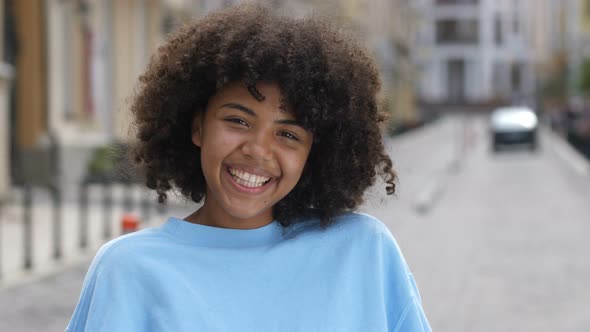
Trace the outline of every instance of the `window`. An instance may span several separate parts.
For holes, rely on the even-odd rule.
[[[436,23],[436,42],[439,44],[474,44],[478,43],[479,37],[478,39],[479,33],[478,22],[475,20],[441,20]]]
[[[514,34],[518,34],[520,29],[519,15],[521,11],[520,2],[519,0],[513,0],[513,8],[512,29]]]
[[[522,89],[522,66],[517,63],[513,63],[511,67],[511,84],[512,90],[516,92],[520,92]]]
[[[499,15],[495,18],[494,25],[494,38],[496,45],[500,46],[503,42],[503,38],[502,23],[500,16]]]

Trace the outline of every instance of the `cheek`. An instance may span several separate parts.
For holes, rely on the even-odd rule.
[[[302,173],[307,160],[307,156],[302,154],[297,154],[288,159],[284,164],[287,169],[290,176],[293,180],[299,180],[300,177]]]
[[[222,155],[235,148],[239,143],[239,137],[236,135],[231,133],[225,132],[223,130],[219,130],[214,134],[204,136],[204,143],[202,149],[206,150],[208,155]]]
[[[220,168],[223,162],[231,152],[235,143],[230,140],[219,135],[216,135],[212,137],[205,137],[204,142],[201,148],[201,161],[204,172],[213,175]]]

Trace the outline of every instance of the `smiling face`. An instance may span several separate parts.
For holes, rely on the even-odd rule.
[[[207,185],[205,201],[202,207],[194,214],[186,218],[189,221],[218,227],[247,229],[261,227],[272,221],[272,207],[289,193],[299,181],[313,142],[312,134],[297,124],[293,115],[282,107],[279,87],[273,83],[258,83],[256,89],[266,98],[261,102],[253,97],[243,83],[231,83],[220,90],[210,98],[205,114],[195,119],[193,123],[192,142],[200,148],[202,169]]]

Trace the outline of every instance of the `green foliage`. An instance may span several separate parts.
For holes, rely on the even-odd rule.
[[[582,63],[578,74],[579,76],[578,84],[578,88],[582,95],[586,96],[590,96],[590,59],[585,59]]]
[[[541,94],[544,99],[548,99],[557,100],[562,102],[567,99],[569,82],[566,68],[560,68],[562,69],[557,71],[546,81],[545,81],[541,88]]]
[[[102,146],[95,149],[92,154],[87,167],[87,174],[90,178],[108,181],[121,180],[129,179],[129,176],[125,176],[126,159],[126,146],[119,144],[110,144],[108,145]]]
[[[88,165],[88,170],[89,174],[96,175],[110,173],[114,172],[115,168],[115,159],[112,152],[112,147],[108,146],[104,146],[96,149],[94,151]]]

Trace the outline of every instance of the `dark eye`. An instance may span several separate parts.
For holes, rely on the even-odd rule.
[[[248,126],[248,123],[242,119],[240,118],[228,118],[224,120],[228,122],[234,123],[245,126]]]
[[[279,133],[279,135],[291,140],[298,141],[299,141],[299,138],[290,132],[284,131],[283,131]]]

